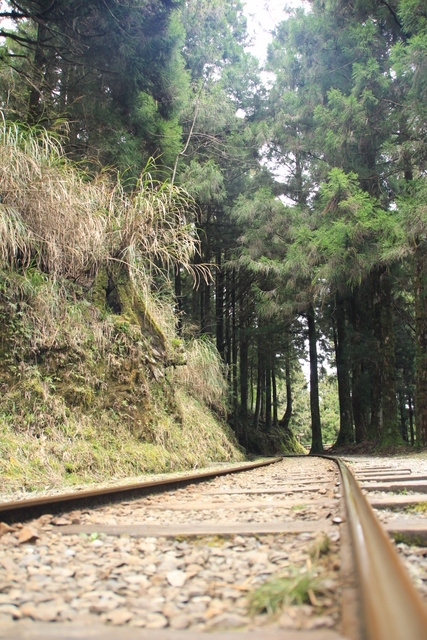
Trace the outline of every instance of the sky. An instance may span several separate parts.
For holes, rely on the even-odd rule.
[[[271,32],[280,22],[286,18],[286,12],[284,7],[296,8],[305,5],[304,0],[243,0],[244,8],[244,12],[248,21],[248,31],[253,40],[253,44],[250,48],[251,53],[257,57],[261,63],[265,63],[267,52],[267,47],[272,38]]]

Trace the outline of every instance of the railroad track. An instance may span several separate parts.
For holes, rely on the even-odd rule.
[[[178,640],[191,639],[231,640],[262,637],[307,640],[384,640],[421,640],[427,638],[427,620],[422,600],[399,562],[384,528],[379,527],[367,503],[370,499],[389,533],[399,540],[398,549],[406,556],[407,543],[415,540],[419,562],[427,536],[425,510],[427,477],[402,464],[360,459],[347,461],[369,500],[365,499],[347,466],[329,458],[306,457],[277,459],[242,469],[215,471],[206,480],[199,474],[172,480],[84,493],[0,505],[0,608],[0,639],[34,640],[98,638],[103,640],[130,639]],[[397,517],[401,510],[415,507],[414,516]],[[280,600],[286,605],[274,615],[270,615]]]

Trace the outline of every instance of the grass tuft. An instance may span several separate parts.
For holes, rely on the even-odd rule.
[[[407,506],[405,509],[406,512],[411,513],[426,513],[427,511],[427,501],[423,501],[417,503],[413,505]]]
[[[206,404],[222,415],[226,414],[227,407],[226,402],[227,387],[226,376],[226,368],[212,340],[205,336],[199,340],[192,339],[185,346],[185,351],[187,358],[186,366],[177,367],[172,374],[172,381],[180,387],[185,389],[186,393]]]
[[[331,550],[331,540],[327,534],[321,534],[314,542],[310,548],[309,551],[310,558],[316,563],[321,557],[329,554]]]
[[[254,615],[264,613],[272,616],[285,606],[296,605],[301,605],[307,603],[315,604],[315,594],[320,591],[320,580],[315,570],[308,566],[302,569],[294,567],[289,569],[289,574],[285,576],[277,577],[267,581],[258,587],[249,597],[248,609],[250,614]]]

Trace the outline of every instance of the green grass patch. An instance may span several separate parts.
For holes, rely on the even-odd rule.
[[[419,502],[415,504],[407,506],[405,509],[406,512],[411,513],[426,513],[427,511],[427,501],[422,501],[424,502]]]
[[[265,613],[272,616],[285,606],[296,605],[300,605],[314,602],[316,593],[320,593],[320,589],[321,585],[319,577],[315,569],[307,567],[301,568],[294,567],[289,570],[287,575],[270,579],[261,585],[253,592],[248,596],[248,609],[250,614],[253,615]]]
[[[299,511],[303,510],[307,508],[307,505],[305,504],[296,504],[298,505],[294,505],[289,509],[292,511]]]

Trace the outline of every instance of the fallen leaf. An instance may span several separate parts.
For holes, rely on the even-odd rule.
[[[11,527],[5,523],[4,522],[0,522],[0,537],[7,533],[14,531],[13,527]]]
[[[23,544],[31,542],[34,542],[39,536],[36,530],[29,527],[24,527],[20,532],[18,536],[18,542],[19,544]]]

